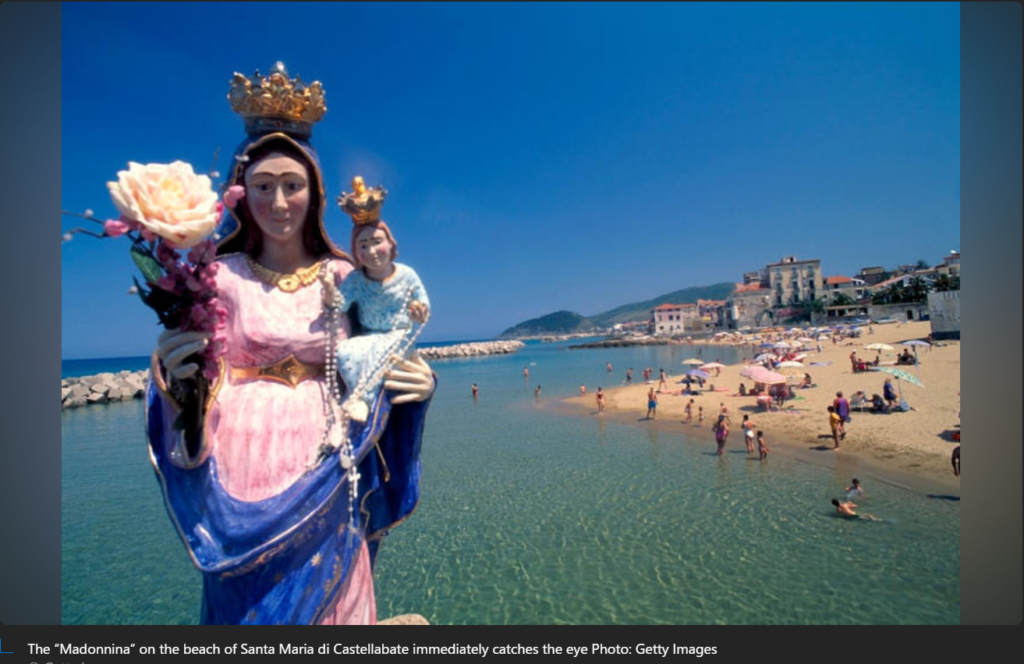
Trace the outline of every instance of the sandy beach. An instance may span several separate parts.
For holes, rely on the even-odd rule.
[[[859,389],[868,395],[882,394],[886,373],[872,371],[853,373],[849,354],[855,350],[859,358],[873,361],[877,352],[863,347],[875,343],[889,344],[894,350],[881,352],[881,364],[892,363],[905,348],[900,342],[926,338],[931,329],[927,320],[872,326],[873,334],[865,326],[859,338],[822,341],[822,353],[812,343],[803,362],[816,387],[796,390],[797,399],[787,399],[782,410],[767,412],[760,408],[755,397],[737,395],[741,382],[750,390],[753,381],[740,375],[745,363],[727,365],[705,382],[705,389],[697,396],[682,396],[680,382],[689,365],[663,366],[669,377],[667,390],[658,394],[657,418],[646,420],[646,393],[651,386],[657,388],[659,367],[652,367],[652,383],[644,385],[641,366],[634,370],[634,384],[606,389],[606,411],[598,416],[593,393],[564,400],[573,412],[639,426],[654,426],[663,431],[678,431],[706,438],[709,449],[716,447],[711,427],[724,403],[731,421],[726,449],[745,449],[740,424],[747,413],[756,430],[762,430],[771,453],[794,454],[809,462],[829,466],[850,477],[857,475],[899,483],[925,492],[959,493],[959,478],[953,475],[949,459],[953,448],[952,433],[959,430],[960,341],[943,341],[930,348],[918,348],[919,365],[900,367],[917,376],[924,387],[902,383],[902,395],[915,410],[888,414],[854,411],[839,450],[833,450],[827,408],[840,390],[848,399]],[[694,399],[693,424],[683,424],[685,404]],[[713,344],[704,350],[701,358],[708,363],[716,359]],[[750,360],[756,351],[747,344],[740,356]],[[698,426],[696,406],[704,406],[704,423]],[[893,385],[899,390],[901,385],[893,378]],[[708,391],[712,385],[720,391]]]

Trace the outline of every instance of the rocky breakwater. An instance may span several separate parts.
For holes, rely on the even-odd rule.
[[[479,342],[460,344],[450,346],[432,347],[423,348],[418,350],[419,355],[426,359],[437,359],[460,358],[485,355],[514,353],[525,345],[522,341],[514,340],[500,340],[502,341]]]
[[[117,373],[103,373],[91,376],[67,378],[62,379],[62,408],[72,408],[94,404],[143,398],[148,378],[149,370],[133,371],[121,371]]]

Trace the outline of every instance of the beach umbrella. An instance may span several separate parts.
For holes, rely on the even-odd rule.
[[[790,344],[784,341],[780,341],[775,344],[774,345],[775,348],[779,348],[788,349],[792,346]]]
[[[812,343],[816,340],[806,337],[801,337],[796,340],[802,343]]]
[[[761,344],[758,346],[761,348],[771,347],[774,347],[774,344],[769,342],[765,342]]]
[[[687,370],[686,375],[694,377],[704,378],[705,379],[710,378],[710,374],[707,372],[700,369],[692,369],[688,371]]]
[[[778,384],[787,382],[787,379],[785,375],[779,373],[766,370],[764,373],[757,373],[753,378],[754,380],[770,385]]]
[[[740,372],[740,376],[748,378],[753,378],[753,373],[758,369],[764,370],[764,367],[757,365],[746,365]]]
[[[778,364],[778,368],[801,368],[805,366],[802,362],[796,361],[785,361]]]
[[[883,343],[872,343],[864,346],[865,349],[870,350],[887,351],[891,351],[895,349],[891,346]]]
[[[902,369],[895,367],[885,366],[881,366],[876,368],[877,371],[886,373],[896,377],[899,383],[899,390],[902,395],[902,382],[905,380],[910,383],[923,388],[924,386],[917,377]]]
[[[915,365],[918,365],[917,346],[926,346],[930,348],[931,344],[923,340],[909,340],[911,341],[902,342],[901,345],[906,346],[912,346],[914,350],[915,360]]]
[[[762,362],[766,360],[772,360],[776,359],[776,356],[771,354],[760,354],[754,358],[754,362]]]
[[[700,369],[706,370],[708,369],[725,368],[726,365],[716,362],[712,362],[710,363],[704,364],[700,366]]]
[[[701,360],[694,358],[690,358],[681,362],[682,364],[693,365],[701,365],[705,363]]]
[[[742,370],[740,374],[757,382],[763,383],[768,385],[782,383],[786,382],[786,377],[779,373],[771,371],[761,366],[756,365],[748,367],[749,372],[745,374]]]

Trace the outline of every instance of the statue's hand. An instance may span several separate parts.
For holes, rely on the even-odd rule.
[[[329,264],[321,273],[320,277],[322,288],[322,297],[324,305],[328,307],[340,307],[343,299],[335,283],[335,278],[334,273]]]
[[[426,322],[429,316],[429,308],[423,303],[419,301],[411,301],[408,306],[408,312],[411,318],[414,322],[422,324]]]
[[[390,390],[401,392],[392,399],[392,404],[399,404],[424,401],[431,396],[435,388],[435,382],[432,371],[425,361],[414,351],[408,360],[399,360],[385,377],[384,388]]]
[[[167,373],[177,379],[182,380],[191,376],[200,368],[196,362],[184,363],[189,357],[203,350],[207,345],[212,336],[212,332],[206,331],[193,331],[183,332],[177,329],[169,329],[160,335],[156,349],[156,354]]]

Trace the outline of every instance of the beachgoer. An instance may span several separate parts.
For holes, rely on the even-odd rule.
[[[856,350],[852,350],[850,356],[852,366],[852,370],[854,374],[858,372],[858,359],[856,355]]]
[[[883,386],[883,396],[890,410],[892,409],[894,405],[900,400],[893,385],[890,378],[885,378]]]
[[[713,429],[717,446],[717,454],[720,456],[724,454],[724,450],[729,431],[728,427],[728,423],[725,418],[720,416],[718,420],[713,427]]]
[[[524,366],[523,372],[524,378],[524,380],[528,380],[529,376],[529,370],[528,366]]]
[[[584,384],[581,384],[579,387],[580,395],[583,396],[586,394],[586,388]]]
[[[667,388],[667,384],[666,373],[662,367],[659,371],[659,380],[658,391],[661,391]]]
[[[833,498],[831,502],[836,508],[837,515],[848,518],[854,518],[872,521],[882,521],[873,515],[865,513],[858,514],[856,511],[857,505],[851,501],[840,502],[837,498]]]
[[[539,399],[541,392],[541,386],[538,384],[535,389],[535,397]]]
[[[601,387],[598,387],[596,394],[596,399],[598,410],[601,413],[605,408],[605,395]]]
[[[834,498],[830,501],[836,508],[836,512],[839,516],[855,518],[858,517],[856,510],[857,505],[850,501],[840,502],[838,499]]]
[[[724,402],[720,402],[720,414],[721,416],[725,416],[725,418],[731,422],[731,418],[729,418],[728,413],[728,409],[725,405]]]
[[[738,392],[739,396],[745,396],[747,395],[747,391],[745,385],[745,383],[741,383]]]
[[[629,367],[626,372],[626,376],[625,381],[626,385],[631,385],[632,383],[632,374],[633,370],[632,367]]]
[[[834,408],[840,419],[839,430],[840,439],[845,438],[846,432],[845,425],[849,420],[850,409],[848,400],[843,395],[843,391],[836,392],[836,397],[833,402]]]
[[[847,499],[851,500],[855,497],[860,497],[864,495],[864,491],[860,482],[859,479],[853,478],[850,486],[845,489],[847,495]]]
[[[684,418],[683,423],[691,423],[693,411],[694,399],[691,398],[684,408],[685,420]]]
[[[340,311],[347,314],[354,305],[361,330],[359,334],[339,341],[336,348],[338,369],[345,383],[349,395],[343,407],[352,420],[365,424],[374,400],[382,385],[384,368],[394,361],[391,357],[404,357],[429,315],[429,299],[420,278],[411,267],[394,261],[398,254],[397,244],[388,225],[378,216],[386,194],[383,189],[367,189],[361,177],[356,176],[352,183],[355,192],[339,196],[339,207],[353,217],[352,248],[357,268],[343,282],[340,291]]]
[[[760,460],[764,461],[768,455],[769,449],[764,439],[763,431],[758,430],[757,435],[757,441]]]
[[[245,114],[248,136],[236,151],[227,183],[244,193],[220,231],[215,281],[218,300],[226,311],[225,348],[216,390],[198,380],[195,354],[212,341],[209,333],[165,331],[157,343],[146,399],[149,454],[158,475],[165,503],[192,561],[203,575],[200,624],[310,624],[373,623],[377,620],[371,569],[383,534],[411,514],[419,499],[421,434],[436,378],[415,352],[390,370],[370,424],[357,431],[358,439],[334,417],[340,385],[336,374],[326,374],[328,338],[349,336],[349,321],[325,315],[324,278],[339,288],[354,270],[352,259],[331,242],[322,223],[325,202],[319,159],[309,141],[313,117],[319,119],[315,98],[294,97],[304,115],[281,119],[279,110],[261,106],[253,88],[269,82],[236,74],[232,96],[255,102]],[[198,413],[197,420],[175,425],[182,407]],[[280,65],[270,75],[289,80]]]
[[[478,387],[476,383],[472,384],[472,395],[475,400],[478,396]]]
[[[951,462],[953,470],[953,474],[958,477],[960,476],[960,444],[954,448],[951,457]]]
[[[839,443],[840,437],[839,428],[841,424],[841,419],[835,409],[835,407],[830,405],[826,408],[829,414],[829,423],[834,443],[834,449],[839,449],[840,445]]]
[[[748,415],[744,413],[741,427],[748,454],[753,454],[755,450],[755,436],[753,428],[753,424],[750,420]]]
[[[698,407],[698,424],[702,424],[703,420],[703,406],[701,405],[699,406]]]
[[[804,378],[801,384],[801,388],[804,389],[811,388],[813,385],[813,381],[811,375],[806,372]]]
[[[612,364],[609,362],[607,362],[606,366],[608,374],[612,372]]]
[[[657,397],[654,388],[650,388],[647,397],[647,419],[656,419]]]

